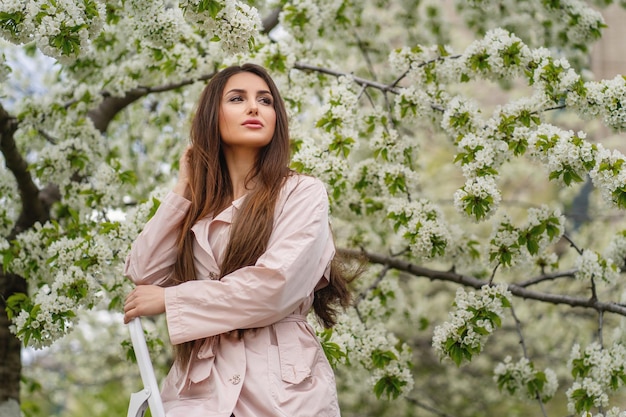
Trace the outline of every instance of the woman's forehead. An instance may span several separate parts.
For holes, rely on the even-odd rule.
[[[224,94],[228,93],[231,89],[240,90],[265,91],[269,92],[270,88],[263,78],[255,74],[248,72],[242,72],[232,75],[226,82],[224,90]]]

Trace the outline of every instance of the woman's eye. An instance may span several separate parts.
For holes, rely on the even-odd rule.
[[[262,97],[258,100],[263,104],[267,105],[271,105],[272,103],[272,99],[269,97]]]
[[[233,96],[229,98],[229,101],[232,102],[236,102],[243,101],[243,98],[240,96]]]

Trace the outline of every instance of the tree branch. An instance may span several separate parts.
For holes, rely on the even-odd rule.
[[[331,75],[337,77],[344,76],[351,77],[355,83],[363,86],[375,88],[383,92],[390,92],[394,94],[399,94],[400,90],[397,88],[397,84],[400,80],[396,80],[391,84],[386,84],[355,76],[351,73],[347,73],[307,64],[299,62],[296,62],[293,68],[305,71],[312,71]],[[440,106],[431,103],[430,106],[433,110],[442,111],[446,110]]]
[[[49,214],[45,206],[39,198],[39,189],[35,183],[28,169],[28,165],[17,148],[14,138],[14,134],[18,127],[18,123],[17,119],[9,114],[0,103],[0,149],[4,157],[6,167],[15,177],[22,205],[21,212],[15,225],[9,236],[9,240],[13,239],[16,235],[30,227],[38,221],[43,222],[49,218]]]
[[[408,397],[407,401],[418,407],[423,409],[439,417],[454,417],[451,415],[436,409],[414,398]]]
[[[262,24],[263,28],[262,33],[268,34],[278,25],[279,21],[279,15],[282,9],[280,8],[274,8],[268,15],[262,19]]]
[[[92,121],[95,127],[102,133],[106,132],[109,124],[116,115],[126,107],[137,100],[150,94],[170,91],[192,84],[199,81],[205,81],[213,77],[215,72],[203,75],[196,78],[192,78],[175,83],[168,84],[160,86],[150,87],[141,86],[129,91],[122,97],[115,97],[106,92],[102,92],[104,99],[97,108],[88,111],[87,115]]]
[[[355,83],[361,85],[375,88],[385,92],[389,91],[395,94],[399,94],[399,90],[394,86],[378,82],[355,76],[351,73],[347,73],[307,64],[299,62],[294,63],[294,68],[305,71],[312,71],[334,76],[336,77],[345,76],[351,77]]]
[[[106,131],[111,120],[123,109],[137,100],[151,93],[166,92],[188,85],[198,81],[205,81],[213,77],[215,72],[192,79],[184,80],[180,82],[154,87],[138,87],[127,92],[124,97],[116,97],[112,96],[106,92],[102,92],[104,99],[97,108],[93,109],[88,112],[88,116],[92,121],[97,129],[102,133]],[[262,19],[262,32],[267,34],[278,25],[281,8],[274,8],[267,16]]]
[[[424,277],[433,280],[456,283],[468,287],[479,289],[488,284],[489,282],[470,276],[456,273],[452,271],[443,271],[435,270],[419,266],[406,261],[362,250],[346,249],[340,249],[337,251],[346,256],[351,257],[360,256],[366,259],[371,263],[387,265],[392,268],[417,277]],[[610,302],[602,302],[593,298],[585,298],[535,291],[527,289],[517,284],[508,284],[508,290],[514,295],[521,298],[534,300],[554,304],[561,304],[568,305],[572,307],[580,307],[592,309],[601,312],[608,312],[617,314],[622,316],[626,316],[626,306],[618,303]]]
[[[518,286],[523,287],[527,287],[546,281],[555,280],[559,278],[573,278],[575,274],[576,270],[570,270],[566,271],[561,271],[553,273],[547,274],[543,274],[539,276],[517,284]]]

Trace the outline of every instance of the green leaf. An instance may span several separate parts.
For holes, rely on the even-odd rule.
[[[152,200],[153,205],[148,215],[148,219],[151,219],[154,215],[159,207],[161,202],[155,197],[153,197]]]
[[[15,293],[7,298],[6,303],[6,311],[9,319],[12,319],[18,315],[20,311],[24,310],[28,311],[33,308],[32,300],[24,293]]]
[[[591,370],[591,366],[586,364],[584,358],[578,358],[573,360],[572,361],[572,369],[571,373],[574,378],[583,378],[587,376]]]
[[[527,382],[526,387],[531,397],[537,398],[540,395],[547,380],[544,372],[536,372],[535,377]]]
[[[334,152],[337,156],[342,155],[344,158],[348,156],[351,150],[351,145],[356,141],[350,137],[345,137],[339,133],[335,133],[333,142],[329,146],[329,151]]]
[[[472,356],[471,352],[464,346],[460,343],[449,337],[446,342],[445,349],[448,355],[453,361],[457,366],[460,366],[464,359],[471,361]]]
[[[572,400],[574,400],[575,409],[577,413],[584,411],[590,411],[594,404],[594,398],[589,396],[588,395],[586,390],[581,388],[574,391],[571,395]]]
[[[0,29],[11,32],[12,36],[16,36],[19,32],[18,27],[24,20],[25,16],[23,12],[19,11],[16,11],[11,13],[5,12],[0,12]]]
[[[406,385],[406,382],[401,380],[396,376],[387,375],[377,381],[374,387],[374,392],[378,399],[385,395],[386,395],[388,399],[396,399],[400,395],[402,391],[402,387]]]
[[[208,12],[212,19],[216,19],[218,14],[225,6],[222,1],[214,0],[202,0],[198,2],[196,8],[196,12],[199,13]]]
[[[332,367],[335,367],[342,359],[347,358],[347,354],[341,349],[339,345],[335,343],[330,341],[333,331],[332,329],[325,329],[320,333],[318,333],[319,338],[321,339],[320,342],[323,349],[325,355]]]
[[[487,71],[491,69],[488,59],[490,56],[489,54],[483,51],[484,52],[473,54],[475,55],[470,56],[469,60],[470,68],[474,71],[478,72],[483,71]]]
[[[80,37],[79,32],[86,28],[86,24],[68,27],[62,22],[58,34],[50,38],[49,43],[52,46],[61,51],[62,55],[69,56],[73,56],[78,55],[80,48]]]
[[[498,375],[497,380],[497,385],[499,390],[501,391],[505,388],[510,395],[514,395],[517,389],[514,377],[508,372],[504,373],[506,374]]]
[[[384,351],[377,349],[372,352],[371,357],[373,363],[375,367],[381,369],[388,365],[392,360],[398,360],[397,356],[391,351]]]
[[[626,208],[626,186],[622,186],[617,188],[612,192],[612,198],[616,205],[620,208]]]

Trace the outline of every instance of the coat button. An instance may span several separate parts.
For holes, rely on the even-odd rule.
[[[209,275],[210,279],[214,280],[218,278],[218,275],[217,274],[213,272],[209,272]]]
[[[235,374],[228,380],[234,385],[236,385],[240,383],[241,379],[239,374]]]

